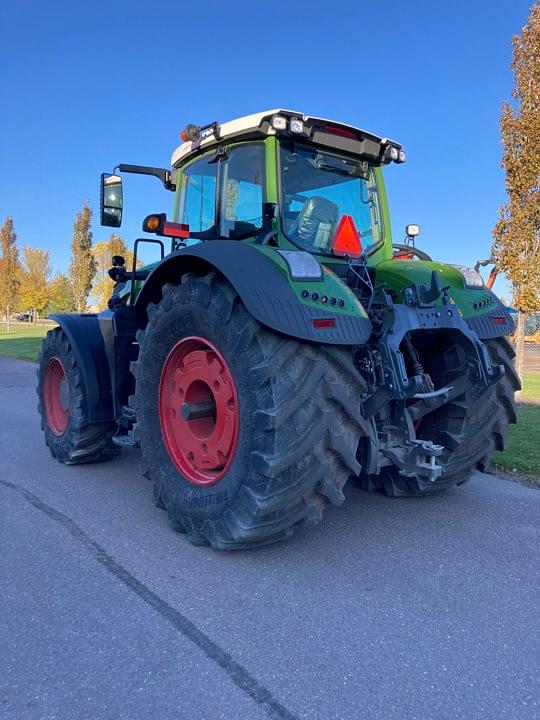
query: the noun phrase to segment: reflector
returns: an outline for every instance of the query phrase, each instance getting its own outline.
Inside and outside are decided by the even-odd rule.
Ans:
[[[359,235],[354,223],[353,218],[349,215],[343,215],[340,220],[332,241],[332,250],[335,255],[354,257],[359,257],[362,252],[362,247]]]
[[[165,221],[163,224],[163,229],[162,233],[164,236],[171,237],[183,238],[185,239],[189,238],[189,225],[185,224]]]
[[[313,327],[318,329],[321,328],[328,328],[335,327],[335,318],[317,318],[312,320]]]
[[[359,139],[358,138],[357,134],[350,130],[343,128],[335,126],[331,126],[327,125],[322,129],[326,132],[332,134],[337,135],[355,140]]]

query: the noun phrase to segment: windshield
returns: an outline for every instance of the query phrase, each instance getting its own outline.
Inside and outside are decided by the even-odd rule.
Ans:
[[[285,235],[295,244],[311,252],[331,254],[332,238],[342,215],[352,216],[364,251],[379,244],[383,239],[380,207],[374,170],[367,161],[319,151],[313,148],[288,146],[281,144],[280,149],[282,196],[282,222]]]

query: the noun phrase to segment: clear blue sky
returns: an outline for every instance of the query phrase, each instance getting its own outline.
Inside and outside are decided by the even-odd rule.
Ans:
[[[279,106],[348,122],[403,142],[409,158],[405,165],[390,167],[386,173],[395,241],[401,241],[406,222],[418,222],[423,229],[419,243],[437,259],[470,264],[489,254],[492,228],[504,195],[504,178],[500,165],[499,113],[501,101],[511,93],[511,37],[527,22],[530,0],[457,0],[439,3],[432,0],[356,0],[352,2],[212,2],[96,0],[85,3],[19,0],[2,3],[0,14],[0,72],[2,95],[0,118],[0,219],[12,214],[20,243],[49,249],[55,270],[67,269],[73,218],[85,197],[97,211],[99,174],[120,162],[167,166],[181,130],[187,122],[223,121],[256,111]],[[129,245],[140,233],[140,220],[151,211],[170,211],[172,198],[154,178],[125,178],[125,220],[122,232]],[[94,220],[94,242],[105,239],[109,233]]]

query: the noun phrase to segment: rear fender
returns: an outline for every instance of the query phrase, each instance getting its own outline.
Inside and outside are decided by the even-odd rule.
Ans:
[[[149,303],[157,303],[161,298],[161,287],[168,282],[179,282],[182,275],[188,272],[206,273],[216,271],[226,278],[236,291],[247,309],[260,323],[283,334],[318,343],[357,345],[365,343],[371,334],[371,323],[364,309],[349,288],[332,273],[323,267],[322,278],[318,280],[308,279],[295,280],[290,276],[287,263],[274,248],[253,245],[243,242],[228,240],[215,240],[180,250],[166,257],[153,271],[146,280],[136,300],[135,309],[143,312]],[[335,306],[331,306],[331,299],[335,298]],[[338,307],[341,300],[344,307]],[[323,295],[327,301],[321,302]]]

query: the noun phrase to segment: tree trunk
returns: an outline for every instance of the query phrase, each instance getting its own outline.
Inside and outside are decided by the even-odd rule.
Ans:
[[[8,334],[10,331],[10,309],[9,305],[6,309],[6,313],[7,329]]]
[[[525,313],[519,310],[517,318],[517,323],[515,335],[516,369],[518,375],[523,385],[524,350],[524,341],[525,319]],[[518,391],[515,395],[516,402],[522,400],[522,392]]]

